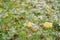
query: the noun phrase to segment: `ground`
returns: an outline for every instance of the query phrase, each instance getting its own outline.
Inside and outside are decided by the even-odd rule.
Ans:
[[[60,0],[0,0],[0,40],[60,40]]]

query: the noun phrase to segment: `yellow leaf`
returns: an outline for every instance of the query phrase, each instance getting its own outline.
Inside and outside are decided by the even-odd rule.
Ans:
[[[37,19],[39,18],[36,17],[32,18],[32,20],[39,20]]]
[[[4,11],[3,10],[3,8],[0,8],[0,12]]]
[[[48,7],[45,9],[49,12],[53,11],[53,9],[49,7],[48,9]]]
[[[46,22],[43,24],[45,28],[52,28],[53,26],[54,25],[50,22]]]
[[[32,27],[33,23],[32,22],[28,22],[26,25],[26,26],[31,27]]]
[[[5,30],[8,31],[9,29],[9,27],[5,27]]]
[[[33,31],[37,31],[39,29],[35,28],[32,27],[31,30]]]
[[[1,0],[0,0],[1,3],[3,1]]]
[[[5,29],[5,24],[2,24],[2,29]]]
[[[5,14],[4,17],[6,18],[10,15],[7,14]]]

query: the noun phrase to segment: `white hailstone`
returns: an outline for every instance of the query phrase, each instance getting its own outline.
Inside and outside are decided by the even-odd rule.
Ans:
[[[58,19],[57,15],[52,15],[54,16],[54,20],[58,21]]]
[[[31,14],[32,18],[34,15],[32,12]]]
[[[28,3],[32,0],[27,0],[27,4]]]
[[[26,22],[22,25],[26,26]]]
[[[59,34],[60,36],[60,31]]]
[[[28,37],[32,36],[32,34],[29,34]]]
[[[48,5],[45,6],[48,8],[50,8],[50,6]]]
[[[17,10],[13,10],[14,13],[17,13]]]
[[[46,9],[50,9],[51,7],[48,5],[46,5]]]
[[[37,0],[32,0],[33,3],[37,3]]]
[[[40,28],[36,25],[35,24],[33,28],[39,29]]]
[[[34,18],[32,14],[32,16],[33,21],[34,20],[38,20],[38,19],[35,15]]]
[[[36,11],[38,9],[33,9],[30,11]]]
[[[41,5],[42,4],[38,3],[37,2],[36,7],[40,7]]]
[[[0,19],[2,16],[3,15],[0,15]]]
[[[9,0],[12,1],[17,1],[15,0]]]
[[[32,29],[33,31],[37,31],[39,29],[38,25],[34,24],[33,23]]]
[[[17,3],[20,3],[20,0],[17,0]]]
[[[23,1],[21,5],[24,6],[25,4]]]
[[[59,25],[60,27],[60,22]]]
[[[11,11],[10,9],[10,12],[14,12],[15,14],[15,9],[14,7]]]
[[[19,11],[22,13],[26,11],[24,10]]]
[[[38,16],[38,18],[43,19],[43,16]]]
[[[14,33],[16,33],[15,27],[14,29],[13,26],[10,30]]]
[[[46,2],[43,0],[40,2],[40,5],[44,7],[46,6]]]

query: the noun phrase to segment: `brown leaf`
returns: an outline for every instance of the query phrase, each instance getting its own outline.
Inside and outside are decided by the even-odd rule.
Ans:
[[[45,37],[42,33],[40,36],[41,39],[44,39]]]
[[[26,19],[24,18],[26,17],[22,16],[18,19]]]
[[[9,40],[15,40],[18,36],[18,34],[14,34],[12,38]]]
[[[5,30],[8,31],[9,31],[9,27],[5,27]]]
[[[50,18],[52,16],[50,14],[46,14],[47,18]]]
[[[60,37],[58,37],[54,40],[60,40]]]

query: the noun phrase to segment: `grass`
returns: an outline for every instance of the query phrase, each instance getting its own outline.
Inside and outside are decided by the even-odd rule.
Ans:
[[[60,1],[58,0],[0,0],[0,40],[60,40]]]

